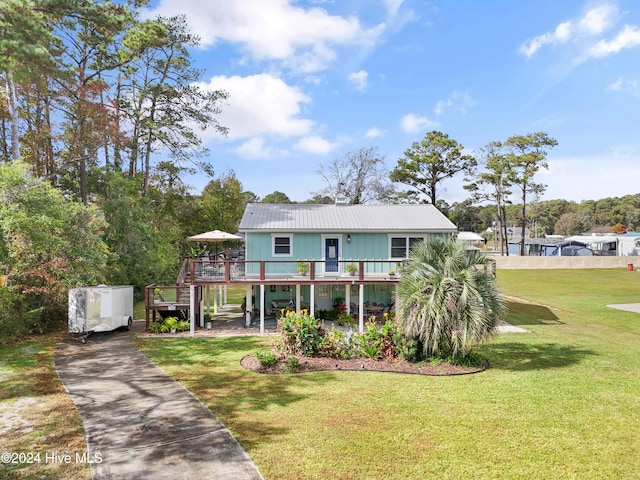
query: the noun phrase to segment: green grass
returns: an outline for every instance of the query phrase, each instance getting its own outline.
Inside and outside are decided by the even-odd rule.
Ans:
[[[505,294],[527,301],[509,300],[509,321],[532,331],[527,334],[501,334],[478,350],[491,360],[491,367],[483,373],[458,377],[430,377],[368,372],[329,372],[267,376],[245,371],[240,365],[241,357],[269,347],[273,339],[266,337],[247,337],[179,339],[135,339],[141,350],[189,389],[219,417],[246,449],[267,479],[482,479],[628,479],[640,477],[640,315],[608,308],[606,304],[640,302],[640,273],[617,270],[527,271],[498,271],[498,281]],[[52,353],[61,335],[47,335],[0,349],[0,430],[9,421],[27,422],[0,434],[0,450],[80,452],[86,448],[80,421],[53,368]],[[32,466],[21,468],[0,467],[0,478],[91,478],[87,466]]]
[[[243,356],[269,346],[271,339],[255,337],[203,339],[138,339],[139,348],[198,396],[227,426],[247,450],[267,479],[416,479],[420,478],[529,479],[638,478],[640,455],[640,315],[606,308],[606,304],[640,302],[640,275],[624,270],[500,271],[497,279],[505,294],[542,304],[510,301],[509,321],[532,331],[527,334],[502,334],[478,350],[491,360],[491,368],[480,374],[457,377],[432,377],[364,372],[327,372],[295,375],[265,376],[243,370],[239,363]]]
[[[45,456],[68,454],[75,458],[76,453],[81,455],[87,452],[82,423],[73,403],[62,386],[54,368],[53,355],[56,345],[62,338],[60,334],[48,334],[11,345],[4,345],[0,350],[0,453],[6,452],[29,455],[31,460],[22,463],[0,462],[0,479],[62,478],[72,480],[83,480],[92,478],[88,464],[78,463],[64,464],[45,461]]]

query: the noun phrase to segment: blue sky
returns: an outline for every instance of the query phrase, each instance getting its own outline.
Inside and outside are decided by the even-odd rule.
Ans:
[[[364,147],[377,147],[391,170],[407,149],[432,129],[447,133],[472,154],[491,141],[501,141],[512,135],[544,131],[559,141],[548,157],[550,168],[537,176],[548,188],[542,199],[591,200],[640,193],[640,3],[635,0],[601,1],[512,0],[241,0],[155,0],[149,15],[185,15],[192,31],[201,37],[201,47],[193,52],[196,66],[205,70],[203,88],[227,90],[230,96],[219,121],[230,130],[226,139],[203,131],[217,175],[233,169],[244,188],[262,197],[276,190],[286,193],[292,200],[303,201],[325,186],[316,171],[320,165]],[[443,183],[438,196],[451,204],[466,199],[461,175]],[[195,178],[190,182],[199,190],[204,180]]]

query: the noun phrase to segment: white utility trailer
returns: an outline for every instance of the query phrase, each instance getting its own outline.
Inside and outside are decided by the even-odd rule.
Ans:
[[[93,287],[82,287],[69,290],[68,326],[69,332],[79,334],[84,344],[88,335],[95,332],[106,332],[121,328],[130,329],[132,325],[133,307],[133,286],[112,286],[101,285]]]

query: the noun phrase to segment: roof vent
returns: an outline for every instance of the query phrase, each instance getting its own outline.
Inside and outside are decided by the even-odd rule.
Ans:
[[[347,197],[344,195],[339,194],[339,195],[336,196],[335,203],[337,205],[347,205],[348,203]]]

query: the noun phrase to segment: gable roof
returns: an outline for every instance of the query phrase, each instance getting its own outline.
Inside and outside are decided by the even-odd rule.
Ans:
[[[334,231],[360,231],[383,232],[397,231],[408,232],[455,232],[458,228],[436,208],[431,204],[419,205],[346,205],[324,204],[260,204],[247,204],[239,229],[240,232],[259,231],[287,232],[292,231],[319,231],[323,232]]]

